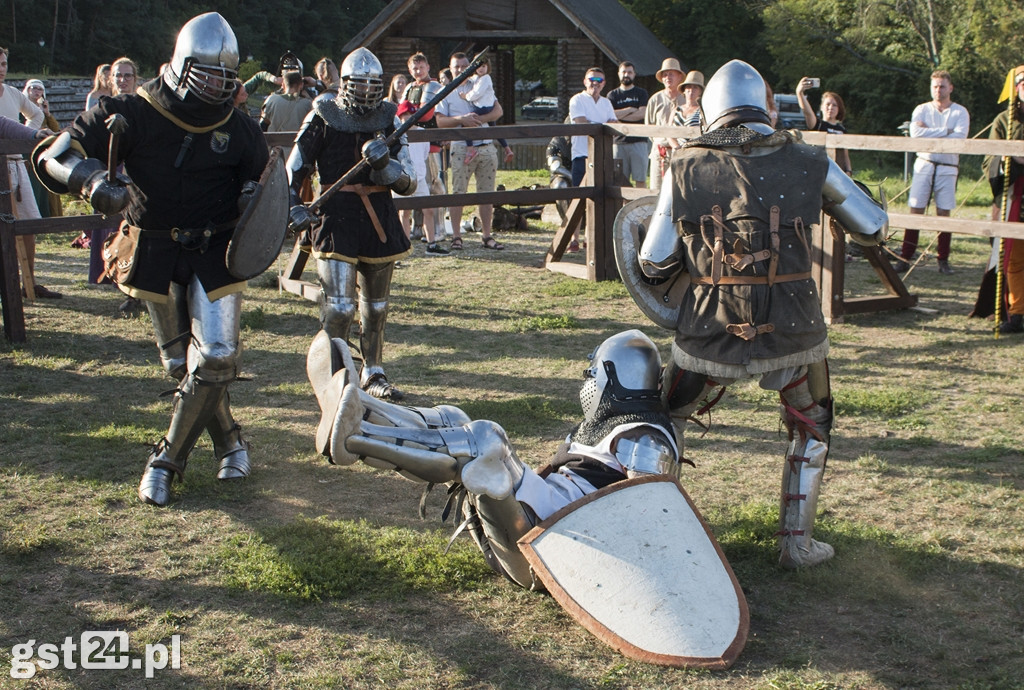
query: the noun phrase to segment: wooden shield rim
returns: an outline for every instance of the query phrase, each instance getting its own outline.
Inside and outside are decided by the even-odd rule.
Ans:
[[[636,225],[627,225],[626,218],[637,209],[646,206],[651,207],[651,218],[657,205],[658,197],[653,194],[626,203],[617,213],[612,227],[614,256],[620,277],[638,308],[655,324],[670,331],[675,330],[680,307],[685,292],[689,287],[689,278],[684,272],[676,276],[667,284],[667,297],[674,303],[671,316],[667,318],[659,312],[655,306],[660,296],[664,296],[666,286],[655,286],[645,283],[636,256],[641,244]],[[635,252],[627,252],[626,234]]]
[[[744,647],[749,631],[749,610],[741,587],[717,540],[685,490],[676,478],[663,475],[652,475],[615,483],[588,495],[562,508],[538,524],[518,541],[520,549],[550,594],[569,615],[604,643],[619,651],[626,656],[646,663],[685,668],[701,668],[713,670],[723,670],[729,668],[736,660]],[[674,483],[695,515],[722,562],[733,586],[739,606],[740,617],[737,632],[732,642],[719,657],[688,657],[655,653],[636,646],[612,631],[581,607],[550,574],[539,555],[533,547],[532,542],[563,517],[582,506],[612,493],[643,484],[657,482]]]
[[[270,254],[272,257],[269,263],[261,269],[257,271],[248,270],[243,273],[232,269],[235,253],[239,251],[233,237],[229,244],[225,258],[225,262],[231,275],[240,280],[248,280],[262,274],[272,265],[284,244],[286,238],[287,220],[285,217],[285,225],[282,229],[279,242],[275,250]],[[283,149],[279,145],[271,148],[267,164],[261,174],[258,185],[261,190],[266,186],[272,175],[276,174],[279,168],[285,173],[285,185],[287,190],[287,173],[285,169]],[[255,212],[256,203],[250,203],[248,207],[244,210],[235,227],[246,224]]]

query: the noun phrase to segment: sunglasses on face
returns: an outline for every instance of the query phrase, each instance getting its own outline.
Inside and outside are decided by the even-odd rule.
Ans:
[[[588,78],[588,81],[592,84],[600,84],[604,82],[604,78],[598,77],[591,77],[593,78]]]

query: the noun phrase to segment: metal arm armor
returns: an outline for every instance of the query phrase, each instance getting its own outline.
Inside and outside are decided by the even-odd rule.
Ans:
[[[648,231],[638,253],[638,258],[642,273],[649,278],[667,280],[682,270],[684,250],[682,242],[676,230],[672,217],[672,186],[670,177],[662,185],[658,203],[651,219]]]
[[[304,157],[300,138],[297,137],[295,145],[293,146],[286,163],[286,171],[288,178],[290,190],[290,196],[293,204],[302,202],[295,200],[300,198],[300,194],[301,188],[305,180],[311,173],[313,169],[315,161],[311,158],[307,161]]]
[[[860,188],[854,180],[842,171],[834,161],[830,160],[822,195],[825,200],[824,211],[841,225],[856,243],[865,246],[875,246],[882,243],[887,233],[888,225],[888,217],[885,209]]]
[[[407,196],[415,192],[417,184],[417,178],[411,156],[408,150],[408,141],[404,134],[391,148],[392,158],[383,169],[370,171],[370,179],[375,183],[387,186],[400,195]],[[396,116],[395,121],[396,128],[402,125]]]
[[[638,475],[661,474],[676,475],[678,470],[677,459],[678,455],[674,446],[664,434],[654,430],[650,427],[636,427],[618,436],[615,442],[615,456],[630,478]]]
[[[382,466],[369,461],[373,459],[386,463],[383,467],[393,467],[406,476],[428,482],[441,483],[459,480],[472,494],[483,494],[495,499],[502,499],[511,496],[522,481],[523,466],[516,456],[503,429],[495,423],[487,420],[475,420],[459,427],[407,428],[361,422],[357,433],[350,435],[345,442],[346,451],[363,457],[367,464],[378,467]]]
[[[54,193],[81,196],[87,182],[98,172],[104,171],[105,167],[100,160],[87,158],[80,146],[75,145],[69,133],[64,131],[59,136],[45,140],[33,153],[32,158],[33,167],[40,179],[45,182],[47,188]]]

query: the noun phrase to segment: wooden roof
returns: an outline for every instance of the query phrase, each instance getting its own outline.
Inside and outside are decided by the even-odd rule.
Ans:
[[[553,43],[562,38],[586,38],[593,42],[612,63],[628,60],[634,63],[638,75],[653,75],[660,67],[663,59],[672,56],[669,50],[617,0],[451,0],[441,3],[430,0],[392,0],[368,25],[344,46],[346,54],[360,46],[371,47],[381,39],[391,36],[422,39],[457,39],[494,44],[534,44]]]

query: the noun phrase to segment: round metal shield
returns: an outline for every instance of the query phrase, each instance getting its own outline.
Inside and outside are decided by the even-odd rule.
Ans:
[[[680,273],[664,283],[655,284],[642,273],[638,260],[638,254],[658,201],[657,196],[649,196],[626,203],[616,216],[613,226],[613,241],[616,263],[621,279],[641,311],[656,324],[669,330],[675,330],[681,302],[689,283],[686,273]]]

